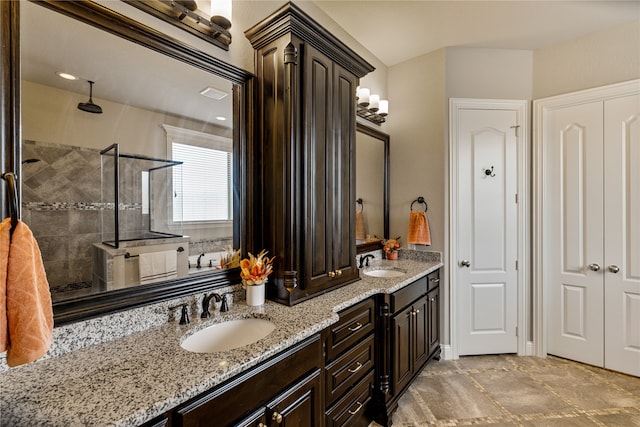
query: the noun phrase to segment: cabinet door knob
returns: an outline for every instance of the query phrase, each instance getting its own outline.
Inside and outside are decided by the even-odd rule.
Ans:
[[[620,269],[617,265],[610,265],[609,267],[608,265],[608,270],[612,273],[616,274],[617,273],[621,270]]]
[[[283,416],[277,412],[274,412],[272,416],[272,420],[276,422],[277,424],[281,424],[283,420]]]
[[[339,269],[335,271],[336,275],[336,276],[340,276],[342,275],[342,271]]]
[[[358,362],[357,361],[357,366],[354,368],[353,369],[349,368],[348,371],[348,372],[352,373],[356,373],[357,372],[363,367],[362,363]]]
[[[440,278],[431,278],[430,280],[435,283],[439,283],[440,282]]]
[[[433,297],[429,300],[432,302],[436,301],[435,300],[435,298]]]
[[[331,278],[335,277],[336,275],[337,274],[333,271],[329,271],[331,272],[328,272],[328,276]]]
[[[363,327],[363,324],[359,323],[361,322],[356,322],[355,326],[351,326],[347,328],[349,331],[353,332],[357,331]]]
[[[589,269],[596,272],[600,270],[600,265],[596,263],[589,264]]]
[[[266,425],[261,422],[256,426],[259,427],[266,427]]]
[[[353,410],[348,410],[349,414],[354,415],[360,411],[363,406],[364,405],[360,402],[356,402],[358,406],[357,407],[357,408]]]
[[[414,311],[416,312],[415,313],[416,315],[420,313],[420,310],[418,309]]]

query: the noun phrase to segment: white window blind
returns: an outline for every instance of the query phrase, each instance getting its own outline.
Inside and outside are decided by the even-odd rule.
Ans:
[[[228,151],[180,143],[172,142],[172,160],[183,161],[182,174],[174,172],[174,192],[173,217],[174,221],[194,222],[199,221],[229,221],[232,217],[232,153]]]

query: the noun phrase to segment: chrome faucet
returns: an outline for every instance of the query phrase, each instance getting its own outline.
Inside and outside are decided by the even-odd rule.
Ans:
[[[205,294],[205,295],[202,302],[202,309],[201,318],[207,318],[211,316],[209,309],[211,299],[214,298],[216,303],[217,302],[223,301],[223,306],[226,302],[226,298],[225,297],[221,297],[219,294],[215,293],[208,294],[210,295]],[[221,311],[223,311],[222,308]]]
[[[362,255],[359,262],[358,267],[358,268],[362,269],[365,265],[365,261],[366,262],[366,266],[370,266],[369,261],[370,257],[372,259],[376,258],[373,256],[375,255],[369,254],[365,255]]]

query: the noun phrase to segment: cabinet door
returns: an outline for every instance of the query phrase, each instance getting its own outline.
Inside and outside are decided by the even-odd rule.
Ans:
[[[406,383],[411,379],[413,371],[413,353],[411,350],[412,338],[411,340],[413,316],[413,307],[410,306],[392,318],[392,324],[393,368],[393,393],[399,392]]]
[[[318,427],[322,425],[324,411],[322,401],[322,395],[320,369],[318,369],[310,375],[276,398],[267,405],[267,421],[271,427]]]
[[[330,285],[330,272],[333,272],[332,237],[334,203],[333,186],[334,188],[333,165],[331,160],[333,156],[332,105],[332,62],[325,55],[308,45],[304,45],[303,82],[304,134],[305,142],[303,175],[304,181],[303,189],[307,192],[303,195],[304,217],[305,275],[307,279],[303,285],[306,291],[314,292]]]
[[[427,296],[429,323],[429,354],[431,355],[438,350],[440,342],[439,341],[440,315],[439,288],[434,288]]]
[[[356,198],[355,169],[355,141],[356,137],[355,106],[355,93],[358,81],[353,74],[334,64],[333,71],[333,144],[334,154],[331,158],[333,163],[333,186],[331,190],[334,196],[333,225],[332,235],[333,269],[341,274],[339,278],[342,282],[354,280],[359,274],[355,264],[356,260],[355,231],[355,202]]]
[[[430,354],[429,331],[430,330],[429,325],[428,301],[426,297],[423,297],[413,304],[413,332],[412,330],[413,343],[412,347],[414,360],[413,367],[414,372],[420,369],[425,364],[428,359]]]
[[[354,166],[355,158],[352,154],[355,143],[355,110],[354,97],[357,80],[352,74],[343,70],[326,56],[309,45],[304,45],[303,83],[304,129],[305,144],[303,173],[305,194],[303,198],[305,216],[304,237],[305,255],[304,259],[306,280],[303,285],[306,292],[316,292],[357,278],[358,272],[355,266],[355,183]]]

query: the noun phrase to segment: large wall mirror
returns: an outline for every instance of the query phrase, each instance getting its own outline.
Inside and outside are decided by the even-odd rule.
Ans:
[[[358,254],[381,248],[381,239],[389,238],[389,145],[390,139],[388,135],[378,130],[358,122],[356,137],[356,204],[357,226],[356,241]]]
[[[54,304],[54,313],[58,324],[237,281],[237,269],[225,268],[225,256],[234,249],[246,249],[246,149],[247,131],[245,111],[250,74],[92,2],[45,1],[41,2],[19,2],[19,19],[3,18],[19,29],[20,72],[21,152],[14,160],[20,183],[22,219],[32,230],[40,246]]]

